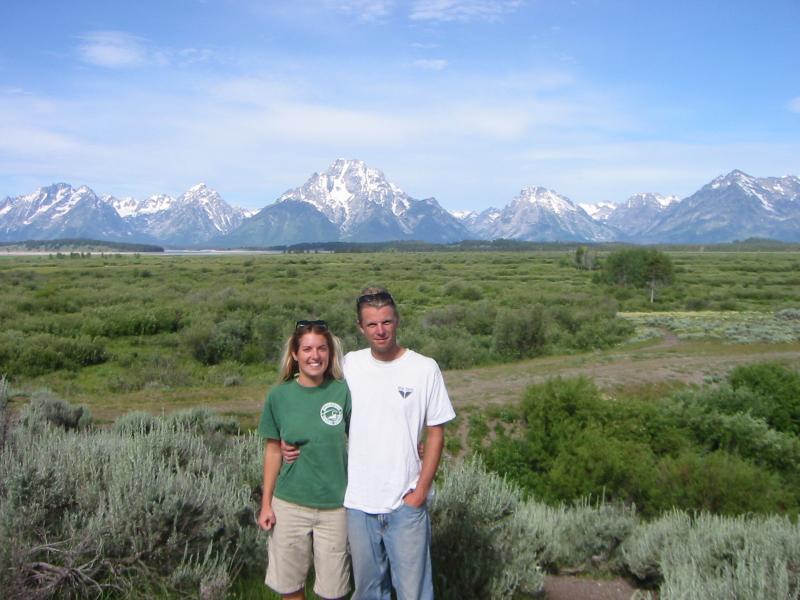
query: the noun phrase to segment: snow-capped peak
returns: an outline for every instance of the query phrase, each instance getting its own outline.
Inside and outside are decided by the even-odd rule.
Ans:
[[[717,189],[737,186],[748,195],[756,198],[765,209],[773,213],[775,209],[769,197],[771,191],[763,186],[761,181],[739,170],[733,170],[727,175],[718,177],[709,184],[711,189]]]
[[[363,160],[341,158],[334,161],[325,173],[314,173],[303,186],[288,191],[279,198],[278,202],[293,200],[306,202],[312,204],[334,223],[345,228],[367,207],[376,205],[388,210],[396,216],[404,215],[410,206],[410,199],[401,188],[388,182],[380,170],[368,167]]]
[[[479,214],[475,211],[467,210],[450,210],[449,213],[459,220],[463,220],[471,218]]]
[[[633,195],[625,201],[625,206],[632,208],[639,206],[656,205],[663,209],[674,203],[679,201],[678,197],[673,195],[667,196],[657,193],[647,192],[641,192]]]
[[[214,190],[210,188],[204,183],[199,183],[188,190],[176,200],[180,203],[193,203],[203,205],[209,205],[214,206],[219,204],[222,200],[219,194]]]
[[[708,185],[713,189],[718,189],[722,187],[727,187],[733,185],[738,185],[744,188],[754,185],[758,185],[757,180],[751,176],[737,169],[736,169],[725,175],[721,175],[717,177]]]
[[[136,215],[148,215],[168,210],[176,203],[176,200],[171,196],[164,194],[155,194],[140,202]]]
[[[120,217],[125,218],[137,214],[139,207],[139,202],[135,199],[131,197],[117,198],[111,195],[101,195],[101,200],[112,206],[116,210]]]
[[[579,211],[579,207],[567,198],[549,189],[536,186],[529,186],[522,189],[518,198],[521,201],[540,206],[545,209],[558,215]]]
[[[611,212],[615,209],[616,205],[610,202],[600,202],[596,203],[579,203],[578,205],[595,220],[605,220]]]

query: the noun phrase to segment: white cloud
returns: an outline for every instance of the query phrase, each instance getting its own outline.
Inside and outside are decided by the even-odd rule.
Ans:
[[[789,110],[793,112],[800,113],[800,96],[798,96],[789,101],[788,106]]]
[[[522,4],[522,0],[416,0],[413,4],[411,9],[410,18],[414,20],[429,21],[460,21],[483,20],[497,20],[504,14],[515,10]]]
[[[142,39],[127,33],[119,31],[94,31],[81,36],[82,42],[79,46],[79,52],[83,61],[93,65],[111,68],[129,68],[141,66],[148,62],[148,52]]]
[[[215,57],[214,52],[208,49],[191,47],[178,49],[156,47],[143,38],[121,31],[96,31],[80,36],[81,42],[78,47],[79,57],[85,62],[91,65],[115,69],[125,69],[153,65],[163,67],[171,65],[185,67],[198,63],[207,62]]]
[[[327,2],[330,6],[343,13],[355,15],[359,21],[368,22],[379,21],[389,16],[394,5],[394,0],[336,0]]]
[[[619,201],[638,191],[690,194],[716,175],[738,168],[763,176],[797,171],[798,147],[669,144],[669,134],[652,133],[649,143],[641,140],[652,129],[647,114],[614,93],[593,88],[568,72],[520,70],[486,75],[445,69],[421,80],[410,68],[385,73],[369,67],[369,61],[336,72],[326,61],[260,64],[260,72],[240,77],[214,76],[174,69],[165,84],[148,86],[104,81],[102,94],[87,85],[77,98],[0,94],[0,172],[39,177],[37,186],[60,180],[91,185],[97,191],[142,197],[159,192],[178,194],[198,181],[207,180],[229,201],[261,208],[339,156],[359,158],[384,171],[390,179],[417,197],[436,196],[442,204],[478,209],[507,202],[525,185],[544,185],[581,202]],[[336,87],[319,86],[328,73],[336,73]],[[632,131],[636,142],[616,142]],[[334,90],[359,90],[358,94],[338,93]],[[179,66],[176,51],[170,65]]]
[[[181,66],[185,66],[198,63],[207,62],[216,56],[214,52],[208,49],[198,48],[184,48],[176,52],[177,59]]]
[[[413,62],[412,64],[417,67],[422,69],[439,71],[445,69],[448,65],[448,61],[444,59],[420,59]]]

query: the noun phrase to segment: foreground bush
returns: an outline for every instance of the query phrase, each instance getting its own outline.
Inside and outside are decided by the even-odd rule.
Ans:
[[[222,445],[217,438],[210,446],[205,435],[176,421],[169,425],[136,432],[124,426],[125,436],[114,432],[71,433],[52,426],[16,429],[0,460],[0,538],[5,540],[0,551],[0,588],[7,592],[6,598],[81,597],[104,591],[148,598],[156,589],[198,595],[200,588],[220,590],[219,598],[240,568],[263,567],[264,541],[255,528],[252,496],[260,481],[260,442],[254,435],[231,437]]]
[[[513,597],[516,593],[531,594],[543,589],[544,578],[537,564],[536,546],[531,541],[535,524],[529,520],[517,518],[517,512],[522,506],[521,492],[496,475],[487,473],[479,461],[469,461],[457,465],[444,467],[431,510],[433,532],[432,557],[438,597],[449,599],[478,598],[504,599]]]
[[[266,537],[255,526],[255,512],[260,500],[262,442],[254,435],[230,434],[232,422],[203,409],[191,409],[160,419],[139,411],[119,418],[110,432],[65,426],[74,410],[68,403],[44,393],[24,411],[24,424],[11,431],[0,454],[0,588],[8,600],[60,597],[199,597],[206,600],[223,599],[240,572],[257,581],[264,570]],[[431,508],[435,583],[438,598],[521,598],[541,592],[544,572],[601,572],[632,576],[665,599],[794,599],[800,592],[800,525],[783,516],[727,517],[673,510],[647,523],[623,503],[602,501],[550,504],[525,496],[517,486],[486,470],[478,457],[459,464],[443,464]],[[575,383],[561,394],[562,406],[587,419],[594,409],[584,402],[591,389]],[[740,469],[723,457],[718,470],[738,482]],[[552,421],[548,430],[557,425],[567,438],[571,427]],[[768,489],[750,490],[752,496],[767,495]],[[698,473],[714,466],[699,466]]]
[[[623,544],[622,551],[625,565],[631,574],[647,585],[659,585],[660,600],[720,600],[731,599],[766,600],[792,600],[800,597],[800,525],[782,517],[749,517],[727,518],[702,513],[693,518],[683,512],[669,513],[651,523],[641,524]]]
[[[223,598],[238,574],[264,573],[266,536],[255,526],[255,512],[260,500],[262,442],[254,435],[229,435],[230,423],[205,410],[191,409],[160,419],[139,411],[120,417],[111,431],[68,429],[43,417],[17,428],[0,456],[0,564],[0,588],[8,600],[60,597],[200,597],[207,600]],[[432,509],[437,596],[444,598],[505,598],[539,591],[544,583],[536,554],[541,550],[552,556],[586,556],[586,550],[557,550],[552,539],[564,526],[545,526],[530,517],[520,491],[474,461],[444,468]],[[617,535],[589,535],[594,541],[585,545],[590,554],[616,543]],[[584,530],[591,519],[580,517],[576,520],[562,519]],[[59,414],[73,411],[69,404],[58,400]]]
[[[525,523],[531,534],[528,542],[536,551],[541,565],[552,573],[565,568],[572,572],[590,572],[596,569],[605,570],[617,567],[620,544],[627,538],[638,524],[638,518],[635,511],[621,505],[601,502],[593,503],[583,500],[572,505],[562,504],[554,507],[541,502],[529,500],[515,513],[515,520]]]

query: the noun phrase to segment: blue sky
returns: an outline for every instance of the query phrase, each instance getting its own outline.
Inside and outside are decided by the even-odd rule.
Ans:
[[[232,204],[259,209],[340,157],[363,159],[415,198],[434,196],[447,209],[479,209],[507,204],[525,185],[545,186],[582,203],[621,201],[640,190],[687,196],[718,175],[738,168],[754,176],[800,174],[800,2],[796,0],[751,1],[539,0],[317,0],[288,2],[245,0],[169,0],[149,1],[11,0],[0,5],[0,197],[23,194],[57,181],[90,186],[97,192],[141,198],[157,193],[177,195],[203,180]]]

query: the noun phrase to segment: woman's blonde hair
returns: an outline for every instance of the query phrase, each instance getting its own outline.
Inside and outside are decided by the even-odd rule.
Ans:
[[[312,333],[323,335],[326,339],[329,350],[329,361],[323,376],[327,379],[343,379],[342,360],[342,347],[339,338],[332,334],[325,323],[320,321],[311,322],[300,321],[292,334],[285,342],[279,370],[279,383],[293,380],[299,372],[299,366],[293,355],[297,353],[300,345],[300,341],[305,334]]]

